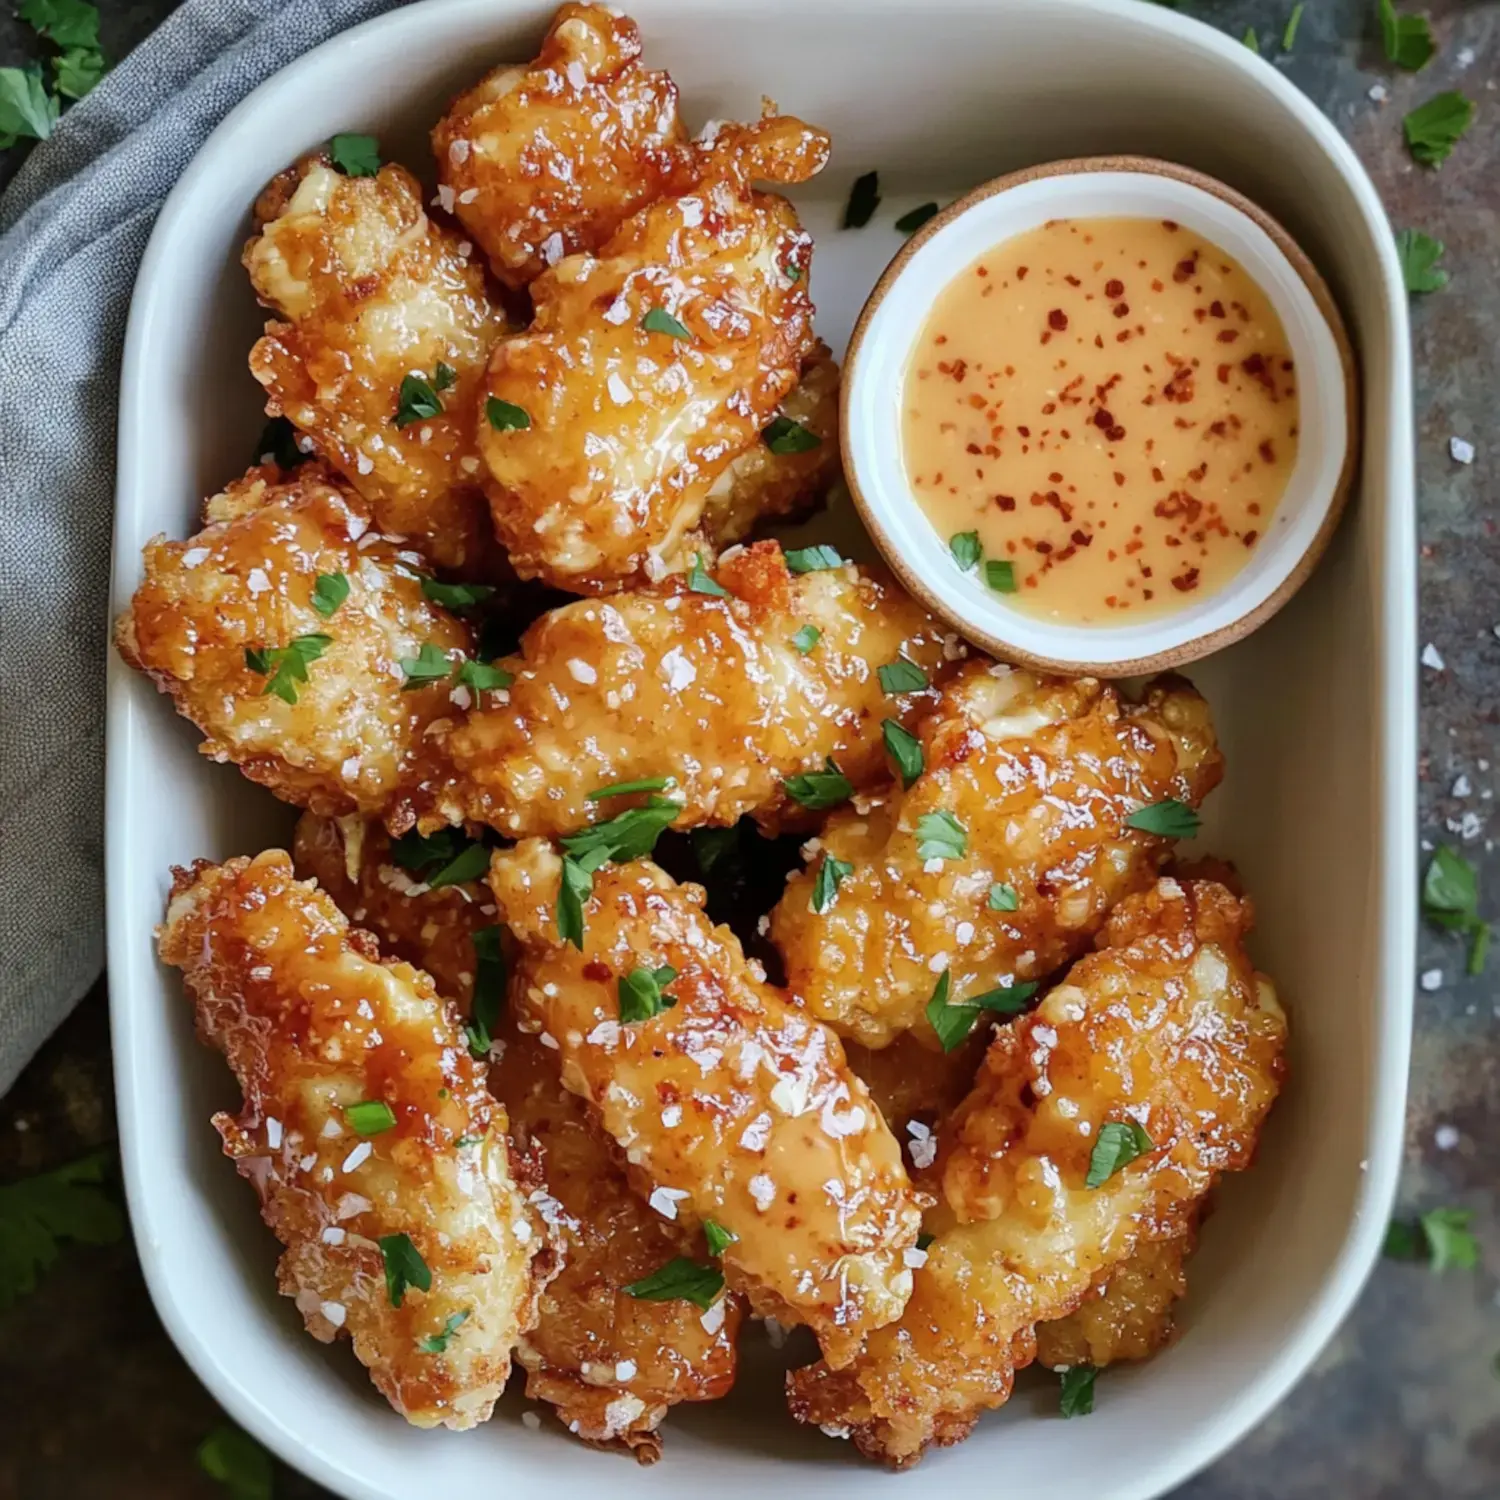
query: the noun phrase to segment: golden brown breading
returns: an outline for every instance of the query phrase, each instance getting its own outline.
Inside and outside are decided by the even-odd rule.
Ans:
[[[1172,1342],[1176,1333],[1172,1310],[1187,1290],[1184,1264],[1194,1247],[1197,1226],[1193,1215],[1171,1235],[1141,1243],[1132,1255],[1096,1280],[1094,1294],[1066,1317],[1036,1325],[1037,1362],[1053,1369],[1085,1364],[1100,1368],[1116,1362],[1144,1360]]]
[[[1080,960],[1033,1013],[998,1030],[978,1082],[949,1129],[942,1162],[945,1203],[928,1221],[937,1232],[901,1322],[876,1331],[852,1368],[811,1365],[788,1378],[794,1415],[855,1439],[862,1451],[898,1467],[914,1462],[929,1444],[961,1441],[981,1413],[1008,1398],[1014,1372],[1036,1352],[1033,1324],[1063,1317],[1079,1305],[1101,1274],[1127,1260],[1142,1240],[1176,1234],[1220,1173],[1246,1168],[1284,1072],[1285,1020],[1269,981],[1254,972],[1242,944],[1252,918],[1248,907],[1219,886],[1162,880],[1149,891],[1128,897],[1109,918],[1106,948]],[[1085,1183],[1104,1126],[1143,1126],[1150,1146],[1091,1189]]]
[[[416,554],[403,552],[371,531],[368,510],[327,469],[311,463],[282,478],[272,466],[252,471],[207,503],[208,525],[184,543],[157,537],[144,548],[144,578],[116,627],[116,643],[126,661],[143,671],[207,737],[200,751],[213,759],[233,763],[284,800],[333,816],[358,811],[405,827],[435,765],[429,734],[452,709],[446,681],[404,690],[402,663],[430,644],[455,664],[472,646],[467,626],[423,596]],[[319,577],[346,579],[349,594],[330,616],[314,607]]]
[[[445,197],[502,282],[522,287],[566,255],[599,249],[623,220],[660,195],[687,140],[678,115],[677,91],[668,74],[640,67],[641,41],[635,22],[600,5],[570,3],[559,7],[536,59],[528,65],[502,65],[456,99],[431,136]]]
[[[1185,682],[1162,680],[1139,705],[1122,704],[1114,689],[1093,679],[1058,679],[975,661],[952,682],[921,732],[926,769],[909,790],[867,814],[845,809],[834,814],[821,834],[822,853],[855,866],[823,913],[811,909],[817,866],[791,879],[771,919],[771,936],[786,961],[788,987],[817,1017],[864,1044],[880,1048],[908,1028],[933,1038],[924,1012],[942,970],[949,971],[952,1001],[1045,977],[1087,946],[1120,896],[1148,885],[1171,845],[1163,838],[1125,828],[1125,819],[1142,806],[1172,797],[1196,806],[1220,779],[1222,766],[1205,703]],[[941,819],[956,819],[966,846],[959,858],[943,855]],[[996,882],[1011,886],[1020,904],[1014,911],[992,909],[989,896]]]
[[[425,975],[403,963],[379,961],[373,939],[351,930],[328,896],[295,879],[286,853],[272,852],[178,871],[159,942],[161,960],[184,971],[202,1039],[223,1051],[245,1094],[240,1114],[214,1117],[227,1153],[261,1196],[263,1216],[286,1248],[277,1272],[281,1292],[295,1299],[310,1334],[328,1343],[347,1330],[357,1356],[393,1407],[415,1425],[466,1428],[486,1419],[509,1374],[511,1349],[536,1312],[533,1258],[542,1242],[509,1169],[505,1113],[489,1096],[480,1066],[467,1054],[455,1015]],[[361,1103],[387,1109],[390,1126],[349,1110]],[[404,1266],[407,1286],[392,1278]]]
[[[880,785],[890,777],[880,734],[883,715],[913,726],[936,698],[932,691],[886,696],[877,669],[904,654],[936,682],[948,675],[962,648],[883,574],[849,565],[792,576],[776,543],[761,543],[729,556],[716,574],[729,598],[692,590],[680,578],[551,611],[526,631],[519,655],[501,663],[516,678],[503,705],[472,712],[447,743],[461,782],[446,817],[487,823],[508,836],[564,833],[612,816],[627,804],[618,798],[588,801],[588,795],[612,784],[665,775],[676,779],[670,795],[685,805],[678,825],[730,824],[750,812],[769,828],[797,809],[784,791],[786,777],[821,769],[830,756],[857,790]],[[822,633],[805,654],[792,639],[807,625]]]
[[[491,1089],[507,1107],[517,1147],[538,1150],[548,1191],[556,1202],[549,1215],[562,1244],[563,1268],[542,1294],[537,1325],[522,1340],[516,1357],[527,1372],[527,1395],[554,1405],[562,1422],[586,1442],[624,1444],[643,1462],[653,1461],[660,1453],[659,1427],[671,1405],[722,1398],[733,1385],[736,1368],[736,1338],[743,1311],[742,1299],[727,1293],[705,1311],[687,1300],[651,1301],[630,1296],[623,1288],[644,1279],[681,1254],[705,1264],[709,1258],[700,1232],[661,1216],[630,1189],[610,1141],[590,1118],[586,1104],[562,1086],[557,1055],[534,1038],[509,1031],[491,1075]]]
[[[773,117],[752,126],[731,126],[687,155],[671,191],[623,223],[595,256],[570,256],[531,283],[536,318],[528,330],[496,345],[484,387],[491,419],[478,422],[494,525],[518,573],[576,593],[601,593],[685,567],[704,544],[689,537],[702,516],[708,493],[735,455],[757,442],[815,347],[807,279],[812,244],[785,198],[751,190],[752,179],[797,183],[822,168],[828,137],[794,119]]]
[[[504,314],[486,287],[484,272],[456,231],[433,223],[423,211],[420,184],[402,167],[387,164],[375,176],[342,176],[322,157],[313,155],[275,178],[256,205],[259,232],[247,243],[243,257],[259,300],[278,314],[250,354],[250,371],[267,391],[267,412],[285,415],[369,502],[381,530],[412,542],[440,565],[480,575],[499,566],[482,491],[474,431],[477,395],[486,361],[504,326]],[[405,421],[401,386],[411,374],[425,379],[443,411]]]
[[[523,949],[511,995],[519,1024],[559,1050],[564,1084],[589,1102],[629,1162],[637,1186],[666,1217],[692,1226],[710,1219],[738,1238],[722,1253],[726,1276],[760,1314],[814,1328],[833,1362],[851,1357],[864,1333],[898,1316],[912,1285],[904,1254],[915,1242],[920,1216],[895,1142],[831,1033],[790,1006],[745,957],[730,930],[708,923],[701,887],[677,884],[648,859],[599,868],[583,906],[582,949],[560,939],[556,915],[562,863],[547,843],[529,840],[494,858],[490,878],[502,915]],[[644,1019],[621,1021],[622,980],[667,966],[667,1007]]]

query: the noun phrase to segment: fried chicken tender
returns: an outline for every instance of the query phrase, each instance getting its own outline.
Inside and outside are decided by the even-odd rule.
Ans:
[[[711,144],[696,145],[665,196],[630,218],[593,255],[570,256],[531,283],[536,319],[527,331],[497,344],[484,386],[490,420],[478,424],[494,526],[518,573],[576,593],[604,593],[684,567],[706,544],[694,535],[712,487],[737,454],[755,445],[815,348],[807,280],[812,244],[785,198],[751,190],[751,181],[801,182],[822,168],[829,148],[826,135],[790,117],[768,117],[753,126],[726,126]]]
[[[351,929],[327,895],[294,879],[288,855],[276,851],[177,871],[158,947],[163,962],[181,969],[195,1004],[200,1037],[223,1051],[245,1095],[239,1116],[214,1116],[227,1153],[260,1194],[264,1219],[286,1247],[277,1271],[280,1291],[294,1299],[310,1334],[326,1343],[345,1331],[378,1389],[412,1424],[463,1429],[487,1418],[508,1377],[511,1348],[533,1318],[541,1238],[509,1169],[505,1112],[489,1097],[480,1066],[468,1055],[454,1014],[425,975],[405,964],[380,960],[372,939]],[[366,1118],[383,1105],[392,1124]]]
[[[523,287],[567,254],[597,251],[625,219],[662,194],[688,140],[678,116],[677,89],[667,74],[640,66],[641,42],[636,23],[599,4],[565,4],[558,9],[537,58],[530,64],[500,66],[456,100],[431,134],[444,193],[464,227],[489,258],[495,276],[512,287]]]
[[[948,969],[953,1001],[1042,978],[1086,948],[1119,898],[1150,883],[1171,848],[1168,840],[1124,826],[1139,807],[1172,798],[1197,806],[1223,773],[1206,704],[1186,683],[1168,678],[1152,686],[1141,705],[1123,704],[1114,688],[1095,680],[1050,678],[975,661],[952,682],[920,731],[926,766],[911,788],[870,813],[840,809],[821,835],[822,856],[854,865],[821,915],[811,908],[817,865],[792,878],[771,919],[771,938],[785,959],[788,988],[817,1016],[845,1035],[877,1049],[911,1028],[931,1044],[933,1033],[924,1013],[938,972]],[[1016,909],[994,910],[991,891],[998,884],[1012,888]]]
[[[648,1277],[679,1255],[705,1264],[709,1258],[701,1232],[664,1217],[633,1192],[616,1160],[614,1145],[591,1118],[586,1104],[562,1086],[556,1055],[534,1038],[510,1032],[491,1074],[491,1088],[507,1108],[518,1148],[537,1151],[553,1205],[550,1216],[561,1241],[564,1265],[541,1296],[538,1323],[521,1341],[516,1357],[527,1373],[527,1396],[554,1405],[562,1422],[585,1441],[624,1445],[642,1462],[652,1462],[661,1454],[658,1430],[670,1407],[680,1402],[713,1400],[728,1394],[736,1374],[736,1337],[743,1314],[742,1300],[730,1293],[704,1311],[688,1300],[651,1301],[630,1296],[623,1288]]]
[[[1251,910],[1221,887],[1164,880],[1122,902],[1109,919],[1105,948],[1080,960],[1032,1014],[998,1029],[979,1080],[949,1129],[942,1166],[945,1201],[927,1222],[937,1232],[902,1319],[873,1333],[857,1363],[842,1371],[823,1361],[789,1376],[791,1407],[797,1418],[852,1436],[863,1452],[898,1467],[913,1463],[928,1445],[961,1441],[982,1412],[1007,1400],[1015,1371],[1036,1354],[1035,1323],[1066,1317],[1088,1296],[1098,1277],[1126,1262],[1142,1242],[1180,1234],[1219,1175],[1247,1167],[1284,1072],[1285,1020],[1269,980],[1254,971],[1242,947]],[[1085,1183],[1104,1127],[1132,1121],[1145,1130],[1150,1145],[1091,1189]]]
[[[251,352],[250,370],[267,392],[267,412],[285,415],[370,504],[382,531],[411,540],[438,565],[479,575],[500,567],[484,501],[474,434],[477,393],[490,351],[504,328],[504,315],[457,231],[430,222],[423,210],[420,184],[404,168],[388,164],[371,177],[342,176],[321,156],[309,156],[273,180],[256,203],[257,234],[245,245],[244,262],[259,300],[277,314]],[[413,374],[425,380],[442,411],[418,410],[404,399],[403,382]]]
[[[684,802],[678,825],[731,824],[748,812],[769,829],[799,810],[784,791],[786,778],[822,768],[830,756],[857,790],[883,784],[889,777],[880,722],[887,715],[912,727],[936,699],[932,691],[886,696],[877,669],[904,654],[937,683],[950,673],[961,648],[883,573],[848,565],[792,576],[778,545],[768,541],[731,555],[717,573],[728,598],[692,589],[677,577],[604,599],[572,603],[546,614],[525,633],[519,654],[500,663],[515,679],[504,705],[475,710],[447,741],[458,779],[457,802],[443,809],[448,818],[486,823],[509,836],[561,834],[607,818],[625,806],[619,799],[587,800],[590,793],[620,782],[671,775],[671,796]],[[822,634],[805,654],[792,639],[806,625]]]
[[[271,466],[252,470],[206,504],[206,527],[184,543],[157,537],[144,548],[144,579],[116,626],[115,643],[126,661],[146,673],[206,736],[201,753],[231,763],[284,800],[330,816],[356,812],[383,817],[394,827],[411,826],[414,805],[435,768],[428,736],[452,710],[445,681],[404,687],[402,663],[429,644],[455,664],[472,646],[467,626],[423,595],[416,556],[371,533],[369,511],[330,471],[311,463],[284,477]],[[316,608],[318,579],[345,579],[349,593],[329,615]]]
[[[736,1237],[721,1257],[730,1286],[745,1293],[756,1313],[812,1327],[835,1364],[852,1357],[864,1333],[898,1317],[912,1286],[903,1253],[914,1245],[920,1217],[896,1144],[833,1034],[792,1007],[745,958],[733,933],[706,920],[701,887],[677,884],[648,859],[599,869],[583,909],[583,949],[561,940],[556,917],[562,862],[542,840],[529,840],[494,857],[490,878],[501,912],[523,950],[511,996],[519,1024],[557,1045],[564,1085],[590,1103],[601,1125],[624,1151],[637,1187],[663,1215],[690,1227],[710,1219]],[[663,970],[666,1006],[645,1020],[621,1020],[621,986],[636,970]]]
[[[1144,1360],[1171,1343],[1176,1334],[1172,1308],[1186,1293],[1185,1261],[1195,1247],[1196,1223],[1191,1219],[1168,1238],[1144,1241],[1129,1258],[1103,1275],[1094,1285],[1096,1294],[1063,1319],[1040,1323],[1036,1326],[1037,1361],[1050,1369],[1085,1364],[1101,1368],[1115,1362]]]

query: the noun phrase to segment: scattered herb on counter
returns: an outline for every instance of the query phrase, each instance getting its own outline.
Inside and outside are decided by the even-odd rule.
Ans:
[[[58,116],[59,106],[56,98],[48,95],[42,79],[41,66],[33,64],[24,68],[10,67],[0,68],[0,150],[8,147],[20,138],[47,139]]]
[[[1422,165],[1439,167],[1451,154],[1456,143],[1469,129],[1475,114],[1475,105],[1459,91],[1451,90],[1439,94],[1405,116],[1402,124],[1412,157]]]
[[[920,228],[938,213],[938,205],[933,201],[918,206],[895,220],[895,228],[902,233],[910,235]]]
[[[64,1240],[93,1246],[117,1242],[124,1234],[125,1218],[104,1187],[109,1157],[103,1152],[96,1152],[56,1169],[0,1185],[0,1310],[35,1290],[39,1273],[47,1270],[58,1260]]]
[[[1475,1269],[1479,1263],[1479,1244],[1469,1227],[1473,1217],[1472,1210],[1442,1207],[1427,1211],[1414,1220],[1393,1220],[1387,1229],[1383,1252],[1390,1258],[1409,1260],[1427,1260],[1434,1275],[1451,1268]]]
[[[1427,18],[1423,15],[1398,15],[1392,0],[1378,0],[1378,16],[1385,53],[1388,60],[1398,66],[1411,71],[1418,71],[1429,62],[1436,52],[1436,44]]]
[[[1260,51],[1260,46],[1258,36],[1254,27],[1247,27],[1241,39],[1243,45],[1258,55]]]
[[[1405,286],[1409,293],[1429,293],[1441,290],[1448,284],[1449,274],[1436,264],[1446,252],[1443,243],[1416,229],[1406,229],[1396,235],[1396,244]]]
[[[843,217],[842,226],[846,229],[863,227],[868,224],[880,202],[878,172],[872,171],[858,177],[853,184]]]
[[[1424,877],[1421,896],[1423,915],[1432,923],[1447,930],[1466,934],[1470,940],[1467,970],[1472,977],[1483,972],[1490,939],[1490,929],[1478,912],[1478,883],[1476,871],[1462,855],[1447,845],[1439,845],[1434,851]]]
[[[1281,44],[1282,51],[1289,53],[1293,50],[1297,34],[1306,5],[1300,0],[1294,6],[1290,14],[1282,35]]]
[[[255,1439],[238,1427],[224,1424],[211,1431],[199,1445],[196,1455],[199,1466],[205,1474],[225,1486],[233,1500],[271,1500],[273,1489],[273,1465],[269,1454]]]

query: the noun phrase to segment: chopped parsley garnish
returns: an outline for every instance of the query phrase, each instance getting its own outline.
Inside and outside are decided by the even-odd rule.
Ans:
[[[496,397],[488,397],[486,401],[486,417],[491,428],[497,431],[529,429],[532,425],[529,413],[522,407]]]
[[[559,937],[582,951],[584,931],[583,905],[592,892],[592,869],[587,869],[573,858],[565,856],[562,863],[556,918]]]
[[[481,879],[488,872],[491,856],[489,847],[479,841],[470,844],[449,863],[427,878],[426,883],[433,890]]]
[[[726,859],[732,859],[738,851],[740,836],[738,824],[723,828],[698,828],[690,831],[690,843],[701,874],[708,875]]]
[[[984,567],[985,581],[991,590],[1001,593],[1012,593],[1017,591],[1017,584],[1015,579],[1013,563],[1008,560],[991,559],[985,562]]]
[[[1483,972],[1490,939],[1489,926],[1478,914],[1478,886],[1476,870],[1458,852],[1446,845],[1439,845],[1434,851],[1424,878],[1421,896],[1423,914],[1432,923],[1447,930],[1467,934],[1470,940],[1467,972],[1474,977]]]
[[[255,450],[255,462],[263,462],[268,458],[283,470],[291,470],[306,462],[308,457],[297,445],[297,430],[286,417],[274,417],[267,422],[260,435]]]
[[[197,1463],[204,1473],[225,1486],[233,1500],[272,1500],[274,1473],[271,1456],[255,1439],[238,1427],[225,1424],[214,1429],[205,1437],[196,1450]]]
[[[391,1306],[401,1308],[406,1290],[413,1287],[425,1293],[431,1289],[431,1271],[407,1234],[403,1232],[379,1237],[378,1242],[383,1259],[387,1291]]]
[[[348,597],[350,586],[347,576],[342,571],[317,575],[311,599],[312,607],[324,618],[331,618]]]
[[[390,843],[390,852],[395,863],[414,875],[431,889],[439,889],[482,878],[489,866],[490,850],[483,842],[470,840],[459,828],[440,828],[428,837],[413,830]]]
[[[45,139],[49,137],[59,114],[59,101],[47,93],[39,64],[33,64],[24,68],[10,67],[0,69],[0,149],[9,146],[18,138]]]
[[[928,202],[914,208],[898,218],[895,222],[895,228],[905,234],[911,234],[920,228],[938,213],[938,206],[936,202]]]
[[[23,0],[15,14],[62,51],[51,59],[55,94],[76,100],[88,93],[107,69],[98,34],[99,9],[85,0]],[[0,149],[11,145],[16,137],[46,138],[60,111],[59,99],[47,96],[39,65],[25,67],[0,69]]]
[[[950,551],[955,561],[962,570],[968,571],[974,568],[982,558],[982,547],[977,531],[954,533],[949,540]]]
[[[1451,90],[1439,94],[1405,116],[1403,126],[1407,142],[1413,158],[1421,164],[1436,167],[1448,158],[1458,140],[1466,133],[1473,121],[1475,105],[1459,91]]]
[[[333,638],[327,634],[311,633],[295,638],[284,647],[268,648],[245,648],[244,659],[248,669],[269,679],[261,695],[273,694],[292,706],[298,702],[300,684],[308,682],[308,666],[323,655]]]
[[[1300,0],[1293,8],[1283,31],[1281,42],[1282,52],[1289,52],[1293,50],[1297,34],[1306,5]]]
[[[837,806],[853,797],[854,787],[830,756],[825,758],[825,770],[797,774],[786,779],[784,786],[788,795],[801,805],[811,810],[823,810]]]
[[[790,550],[784,554],[788,569],[795,575],[841,567],[844,561],[835,548],[823,544]]]
[[[586,794],[585,800],[591,802],[606,799],[612,797],[637,793],[660,792],[667,790],[676,785],[675,776],[660,776],[610,784]]]
[[[950,1002],[951,971],[945,969],[938,980],[932,996],[924,1011],[945,1052],[951,1052],[969,1036],[981,1012],[988,1011],[1006,1015],[1019,1014],[1038,987],[1034,982],[998,988],[960,1002]]]
[[[442,361],[438,361],[435,368],[433,383],[435,389],[440,392],[453,387],[457,379],[457,372],[450,366]]]
[[[922,669],[904,657],[898,657],[896,661],[878,667],[878,675],[883,691],[888,695],[896,695],[923,690],[929,686],[929,679]]]
[[[372,176],[379,171],[381,164],[378,139],[371,135],[351,133],[341,133],[333,136],[330,142],[329,155],[335,167],[346,175],[353,177]]]
[[[918,856],[923,859],[958,859],[966,853],[967,843],[966,831],[953,814],[945,810],[921,815],[917,821]]]
[[[701,554],[694,554],[693,562],[686,579],[688,588],[694,592],[711,596],[725,598],[731,597],[729,591],[717,582],[706,570],[702,564]]]
[[[802,424],[782,415],[777,415],[762,431],[761,436],[766,447],[773,453],[779,455],[791,455],[810,451],[821,446],[822,438]]]
[[[1005,912],[1017,911],[1019,904],[1018,894],[1013,886],[1007,883],[992,883],[988,896],[988,905],[991,910]]]
[[[1107,1122],[1102,1125],[1092,1150],[1084,1185],[1090,1189],[1096,1189],[1134,1159],[1154,1148],[1154,1144],[1143,1127],[1133,1120]]]
[[[460,610],[472,607],[489,598],[495,591],[493,586],[468,583],[447,583],[426,575],[421,578],[422,592],[428,600],[449,609]]]
[[[862,227],[869,223],[880,202],[878,172],[872,171],[859,176],[853,184],[843,217],[842,224],[845,229]]]
[[[564,851],[557,909],[558,932],[561,939],[582,951],[584,930],[583,905],[592,892],[592,874],[607,861],[625,861],[650,854],[661,833],[682,810],[682,803],[652,795],[643,806],[629,809],[606,821],[561,839]]]
[[[730,1245],[738,1241],[739,1236],[711,1219],[705,1219],[703,1225],[705,1237],[710,1254],[716,1257],[721,1256]]]
[[[801,280],[803,273],[802,268],[798,265],[794,264],[790,264],[783,267],[783,272],[787,276],[788,280],[794,283]]]
[[[460,1309],[445,1320],[440,1332],[418,1339],[418,1347],[421,1352],[432,1354],[438,1354],[446,1352],[450,1341],[470,1315],[470,1309]]]
[[[638,967],[619,979],[617,985],[619,1020],[628,1023],[649,1020],[676,1003],[663,993],[663,988],[677,978],[677,971],[668,964],[654,969]]]
[[[821,632],[817,627],[810,625],[803,625],[791,638],[791,644],[803,655],[809,654],[821,638]]]
[[[424,376],[417,374],[407,374],[403,379],[399,389],[398,408],[393,421],[397,427],[404,427],[418,421],[440,415],[444,409],[441,399],[431,384]]]
[[[1171,798],[1141,807],[1126,818],[1125,827],[1172,839],[1192,838],[1198,831],[1202,820],[1194,810],[1178,800]]]
[[[680,340],[690,340],[692,336],[691,331],[684,324],[661,307],[653,307],[646,312],[640,323],[642,329],[651,333],[661,333]]]
[[[101,51],[84,47],[68,48],[52,60],[54,85],[58,94],[73,100],[80,99],[92,90],[108,68]]]
[[[724,1288],[724,1276],[712,1266],[704,1266],[684,1257],[676,1257],[645,1278],[625,1286],[624,1291],[629,1295],[640,1300],[654,1301],[687,1300],[705,1311],[712,1305]]]
[[[1395,1220],[1388,1227],[1384,1248],[1386,1256],[1400,1259],[1428,1259],[1433,1274],[1440,1274],[1449,1268],[1474,1269],[1479,1263],[1479,1243],[1469,1228],[1473,1215],[1469,1209],[1437,1208],[1420,1215],[1416,1221]]]
[[[395,1127],[396,1115],[388,1103],[382,1100],[363,1100],[344,1107],[344,1114],[347,1122],[359,1135],[366,1136],[378,1134]]]
[[[415,689],[446,679],[453,673],[453,664],[443,650],[431,642],[424,642],[415,658],[402,658],[399,663],[404,676],[403,691]]]
[[[489,1054],[498,1026],[506,981],[505,961],[501,941],[501,929],[497,924],[474,930],[472,938],[476,961],[471,1012],[465,1031],[471,1055],[482,1059]]]
[[[1389,61],[1407,70],[1416,71],[1425,66],[1435,54],[1436,46],[1429,22],[1424,15],[1399,15],[1391,0],[1378,0],[1378,14],[1385,53]]]
[[[923,772],[925,763],[923,750],[919,740],[896,720],[887,718],[882,723],[882,736],[886,751],[901,777],[903,787],[909,788]]]
[[[1094,1393],[1097,1368],[1087,1365],[1076,1365],[1062,1372],[1059,1409],[1064,1419],[1091,1414],[1094,1408]]]
[[[477,691],[494,691],[510,687],[514,681],[513,674],[501,667],[467,658],[459,667],[458,682]]]
[[[826,853],[815,879],[812,900],[812,910],[819,915],[825,912],[834,904],[839,886],[846,877],[853,873],[854,866]]]
[[[1405,287],[1411,293],[1429,293],[1441,290],[1448,284],[1448,273],[1436,265],[1445,253],[1444,244],[1418,230],[1406,229],[1396,235],[1396,245]]]
[[[20,1297],[34,1291],[39,1273],[48,1270],[59,1258],[61,1240],[97,1246],[118,1241],[124,1232],[124,1216],[104,1188],[108,1156],[100,1151],[56,1169],[0,1185],[0,1310],[9,1306]]]

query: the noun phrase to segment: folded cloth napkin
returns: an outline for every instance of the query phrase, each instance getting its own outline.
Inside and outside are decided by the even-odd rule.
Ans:
[[[103,965],[103,726],[109,556],[114,490],[116,396],[123,335],[138,265],[160,204],[208,132],[253,88],[311,46],[392,6],[392,0],[187,0],[166,22],[62,118],[51,138],[37,147],[0,202],[0,598],[0,1094],[96,979]]]

